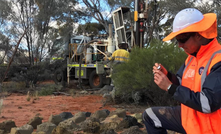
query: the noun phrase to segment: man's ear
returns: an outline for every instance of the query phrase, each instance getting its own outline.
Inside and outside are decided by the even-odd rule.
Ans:
[[[195,36],[195,40],[201,44],[204,44],[204,37],[202,36],[198,33],[196,33]]]
[[[206,45],[211,41],[213,40],[211,39],[207,39],[203,37],[203,36],[198,33],[197,32],[195,36],[196,40],[198,40],[201,45]]]
[[[199,38],[199,40],[203,38],[199,33],[195,33],[197,34],[195,35],[198,40]]]

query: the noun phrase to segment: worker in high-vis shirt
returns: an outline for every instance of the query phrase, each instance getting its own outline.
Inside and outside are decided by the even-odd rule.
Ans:
[[[113,68],[122,63],[123,63],[127,62],[129,59],[129,52],[127,51],[128,47],[128,44],[124,42],[120,43],[118,45],[119,50],[118,48],[116,51],[114,51],[112,55],[105,60],[110,63],[111,63],[111,71],[110,78],[114,72],[115,74],[116,72],[117,71]],[[111,81],[111,86],[114,86],[114,83],[112,78]]]
[[[118,45],[119,49],[117,49],[117,50],[113,52],[112,56],[108,58],[109,61],[113,61],[113,63],[114,65],[128,61],[129,57],[129,52],[127,51],[128,45],[127,43],[123,42],[124,43],[119,43]]]
[[[167,91],[173,98],[181,103],[181,106],[167,107],[151,107],[146,109],[143,114],[143,121],[146,127],[148,134],[166,134],[168,129],[185,134],[221,134],[221,46],[216,39],[217,35],[217,18],[215,13],[210,13],[202,14],[199,10],[192,8],[188,8],[180,11],[175,17],[173,23],[173,32],[163,39],[164,42],[175,38],[178,44],[188,55],[188,56],[185,62],[178,71],[176,75],[169,72],[161,64],[157,63],[153,66],[154,82],[163,90]]]

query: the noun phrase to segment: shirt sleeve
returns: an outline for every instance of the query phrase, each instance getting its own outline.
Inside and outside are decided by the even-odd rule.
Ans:
[[[111,57],[110,57],[107,59],[111,61],[114,60],[116,53],[116,51],[114,51]]]
[[[172,84],[168,91],[169,94],[174,95],[174,94],[176,91],[176,89],[181,83],[182,76],[184,68],[185,68],[185,64],[183,64],[178,71],[176,75],[171,73],[171,72],[168,71],[168,72],[167,76],[170,81],[172,82]]]
[[[182,76],[185,65],[183,64],[178,71],[176,75],[171,73],[171,72],[168,71],[167,78],[168,76],[168,78],[173,84],[180,85],[181,83]]]

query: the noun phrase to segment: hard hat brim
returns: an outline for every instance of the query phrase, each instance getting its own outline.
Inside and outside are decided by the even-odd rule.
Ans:
[[[176,32],[172,32],[167,36],[163,39],[163,41],[167,41],[172,39],[178,35],[182,33],[191,32],[201,32],[206,30],[210,28],[216,20],[216,14],[214,13],[209,13],[202,15],[205,17],[200,21],[195,23],[183,29]]]

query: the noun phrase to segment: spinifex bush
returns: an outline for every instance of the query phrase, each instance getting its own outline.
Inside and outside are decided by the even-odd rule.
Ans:
[[[153,78],[153,74],[152,70],[155,62],[161,63],[168,71],[175,73],[184,62],[186,57],[186,53],[177,46],[173,44],[163,43],[161,41],[155,40],[146,48],[134,48],[130,54],[130,59],[127,63],[116,65],[118,66],[114,67],[116,73],[112,75],[116,89],[116,95],[122,97],[117,97],[123,99],[131,99],[135,93],[141,94],[141,100],[150,105],[172,105],[176,102],[169,98],[167,93],[158,88],[158,86],[154,83]],[[127,96],[126,98],[123,96]]]

